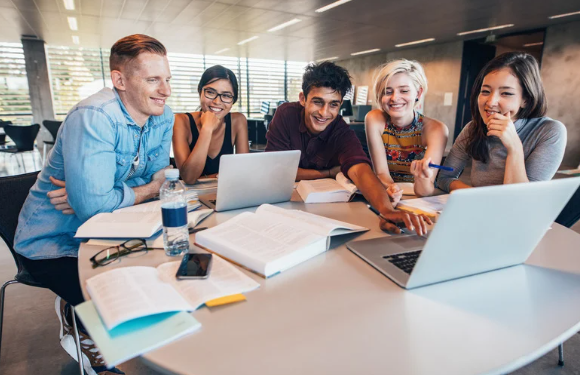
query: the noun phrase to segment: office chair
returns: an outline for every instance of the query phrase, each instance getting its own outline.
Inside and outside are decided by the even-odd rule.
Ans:
[[[4,145],[6,142],[6,135],[3,129],[6,125],[12,125],[12,122],[10,121],[6,121],[0,120],[0,145]]]
[[[1,352],[1,346],[5,295],[5,291],[8,285],[19,283],[33,287],[46,288],[41,283],[34,279],[32,275],[26,270],[20,259],[20,255],[15,252],[14,247],[14,239],[18,222],[18,216],[30,189],[34,184],[38,174],[37,172],[20,175],[0,178],[0,206],[2,209],[2,215],[0,215],[0,237],[4,240],[12,255],[16,264],[17,272],[13,280],[7,281],[0,289],[0,354]],[[72,308],[72,317],[75,336],[80,373],[84,374],[83,369],[80,342],[76,325],[76,319],[74,308]]]
[[[22,155],[25,152],[34,151],[34,143],[37,135],[40,129],[40,124],[34,124],[29,126],[23,126],[5,125],[4,128],[6,135],[16,144],[13,146],[7,146],[0,148],[0,152],[11,154],[11,157],[19,154],[22,162],[22,167],[26,173],[24,159]],[[33,154],[33,164],[35,169],[37,168]]]
[[[43,150],[43,154],[42,159],[44,165],[46,162],[46,155],[47,145],[52,146],[54,146],[56,139],[58,131],[62,123],[62,121],[50,120],[44,120],[43,122],[43,126],[49,131],[52,137],[52,141],[44,141]]]

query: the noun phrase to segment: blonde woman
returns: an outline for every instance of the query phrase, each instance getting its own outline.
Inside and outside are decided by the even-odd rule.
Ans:
[[[440,121],[424,116],[415,109],[422,96],[426,94],[428,86],[424,70],[418,62],[404,59],[390,61],[380,67],[374,81],[375,99],[380,109],[373,110],[366,115],[365,122],[367,141],[375,172],[395,202],[400,199],[402,192],[395,182],[414,182],[414,191],[417,196],[431,196],[435,188],[434,183],[438,170],[429,167],[429,163],[440,164],[442,159],[448,136],[448,127]]]

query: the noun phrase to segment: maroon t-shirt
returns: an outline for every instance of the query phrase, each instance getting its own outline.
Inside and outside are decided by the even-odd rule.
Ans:
[[[339,115],[322,133],[314,136],[309,133],[305,124],[305,109],[299,102],[283,103],[276,111],[273,120],[270,122],[266,136],[267,140],[266,152],[271,151],[300,150],[301,152],[299,167],[306,169],[325,170],[340,165],[342,173],[348,177],[348,170],[354,165],[362,163],[372,164],[364,152],[361,144],[355,134]]]

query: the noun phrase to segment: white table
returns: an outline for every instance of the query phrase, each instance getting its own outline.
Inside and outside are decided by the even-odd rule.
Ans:
[[[333,239],[330,251],[268,280],[246,273],[262,284],[259,289],[247,294],[247,302],[213,308],[202,308],[193,314],[203,324],[200,331],[143,356],[147,364],[163,373],[204,375],[233,374],[398,374],[504,374],[532,362],[580,330],[580,241],[580,235],[555,223],[526,264],[497,271],[408,291],[403,290],[348,250],[344,244],[347,240],[371,238],[384,235],[378,228],[378,220],[363,203],[306,205],[294,201],[279,205],[285,208],[295,208],[369,227],[371,231],[361,235],[350,235]],[[93,270],[88,259],[101,247],[82,245],[79,254],[79,272],[82,286],[88,277],[115,267],[135,265],[156,265],[169,260],[160,250],[137,258],[125,258],[117,264]],[[212,214],[200,226],[212,226],[224,221],[243,210]]]

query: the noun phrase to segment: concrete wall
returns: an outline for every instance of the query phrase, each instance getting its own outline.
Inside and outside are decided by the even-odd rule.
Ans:
[[[576,167],[580,162],[580,108],[578,104],[580,100],[580,76],[579,72],[580,62],[580,21],[548,27],[546,34],[542,62],[541,72],[548,103],[548,110],[547,115],[562,122],[566,125],[568,133],[568,141],[563,163],[564,166]]]
[[[450,135],[448,146],[452,144],[452,136],[455,124],[463,47],[463,42],[457,42],[438,44],[392,52],[337,61],[337,64],[349,70],[355,86],[369,86],[369,97],[374,98],[373,83],[373,76],[377,67],[381,64],[394,59],[404,58],[418,61],[423,65],[429,84],[428,92],[425,97],[423,114],[442,121],[449,127]],[[444,99],[445,93],[451,93],[452,97],[451,105],[444,107]]]
[[[37,123],[41,125],[40,131],[37,137],[38,147],[42,153],[44,141],[51,141],[52,137],[48,131],[42,124],[42,120],[51,120],[55,118],[54,113],[47,57],[45,49],[45,43],[43,40],[29,39],[22,39],[29,90],[33,119],[33,123]]]

